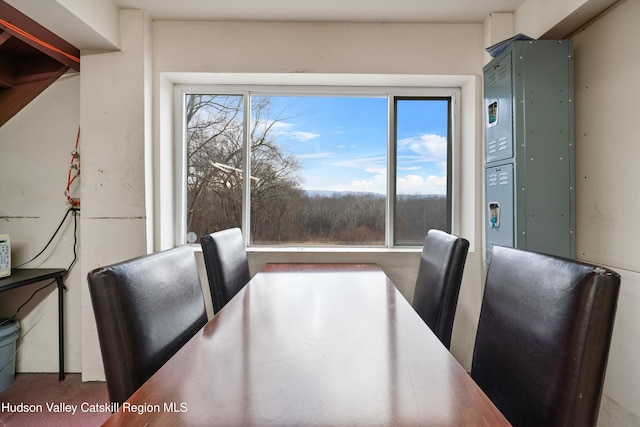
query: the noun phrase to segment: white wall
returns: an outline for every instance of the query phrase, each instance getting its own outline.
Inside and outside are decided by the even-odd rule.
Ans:
[[[156,21],[153,28],[154,60],[158,72],[184,71],[200,72],[285,73],[335,73],[468,75],[476,73],[482,54],[482,24],[357,24],[323,23],[190,22]]]
[[[576,204],[576,252],[579,259],[608,266],[622,275],[622,281],[612,345],[610,354],[599,426],[640,426],[640,338],[640,246],[637,242],[638,216],[640,209],[640,199],[637,195],[637,185],[640,175],[637,163],[640,158],[640,145],[638,141],[638,101],[640,97],[640,87],[636,84],[640,69],[640,32],[637,27],[640,20],[640,1],[628,0],[622,2],[599,19],[573,35],[575,63]]]
[[[12,246],[12,263],[15,267],[29,260],[43,249],[61,222],[69,206],[63,193],[66,187],[71,154],[75,146],[79,122],[79,74],[67,74],[48,88],[36,99],[0,128],[0,233],[10,233]],[[18,318],[22,329],[16,366],[19,372],[58,372],[58,321],[57,292],[55,284],[40,293],[20,311]],[[82,282],[78,263],[66,280],[65,305],[65,317],[66,369],[71,372],[81,372],[80,298]],[[70,213],[48,250],[24,268],[68,268],[73,259],[73,218]],[[38,288],[48,283],[43,282],[0,294],[0,317],[10,316]],[[71,187],[74,197],[78,194],[77,182]]]
[[[122,51],[82,56],[80,115],[83,137],[83,160],[81,184],[82,198],[82,239],[83,257],[81,268],[83,278],[95,268],[145,254],[148,250],[148,191],[148,172],[151,121],[149,117],[151,101],[150,85],[148,81],[150,21],[143,11],[123,11],[120,16]],[[82,287],[82,371],[84,380],[104,379],[102,362],[88,287],[85,280]]]

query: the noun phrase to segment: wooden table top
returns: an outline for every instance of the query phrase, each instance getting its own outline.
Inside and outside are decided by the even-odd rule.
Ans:
[[[430,330],[378,266],[373,264],[269,264],[259,273],[163,367],[153,376],[107,421],[106,425],[135,425],[340,426],[356,425],[431,426],[509,426],[506,420]]]

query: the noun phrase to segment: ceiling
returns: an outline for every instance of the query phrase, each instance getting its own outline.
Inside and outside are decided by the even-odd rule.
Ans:
[[[459,23],[482,22],[491,12],[514,12],[526,0],[111,0],[120,9],[139,9],[146,10],[154,20],[202,20],[287,21],[310,22],[324,21],[343,22],[426,22]]]
[[[370,22],[481,23],[493,12],[515,12],[526,0],[101,0],[91,4],[86,0],[0,0],[0,127],[68,69],[79,70],[79,50],[112,50],[117,46],[101,36],[100,31],[84,20],[83,16],[93,16],[116,26],[108,17],[118,10],[135,9],[145,10],[153,20],[316,22]],[[21,34],[24,29],[30,34]]]

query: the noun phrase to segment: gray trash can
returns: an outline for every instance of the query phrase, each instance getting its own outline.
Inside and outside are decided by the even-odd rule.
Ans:
[[[8,320],[0,319],[0,392],[4,391],[12,385],[15,377],[15,364],[16,342],[19,336],[19,323],[14,320]]]

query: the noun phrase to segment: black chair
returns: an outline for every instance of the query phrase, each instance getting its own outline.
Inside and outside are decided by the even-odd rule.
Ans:
[[[576,261],[510,248],[496,246],[489,265],[471,369],[472,377],[514,427],[532,426],[592,426],[596,424],[620,285],[620,276],[613,271]]]
[[[438,230],[433,229],[428,231],[425,240],[420,262],[412,306],[445,346],[449,349],[455,314],[464,267],[469,247],[469,243],[466,239]]]
[[[201,242],[202,250],[210,288],[214,313],[216,313],[221,309],[248,283],[251,278],[242,234],[240,228],[232,228],[213,233],[202,237]]]
[[[93,270],[87,275],[104,367],[110,402],[123,402],[134,392],[188,341],[207,321],[204,298],[193,249],[186,245]]]

